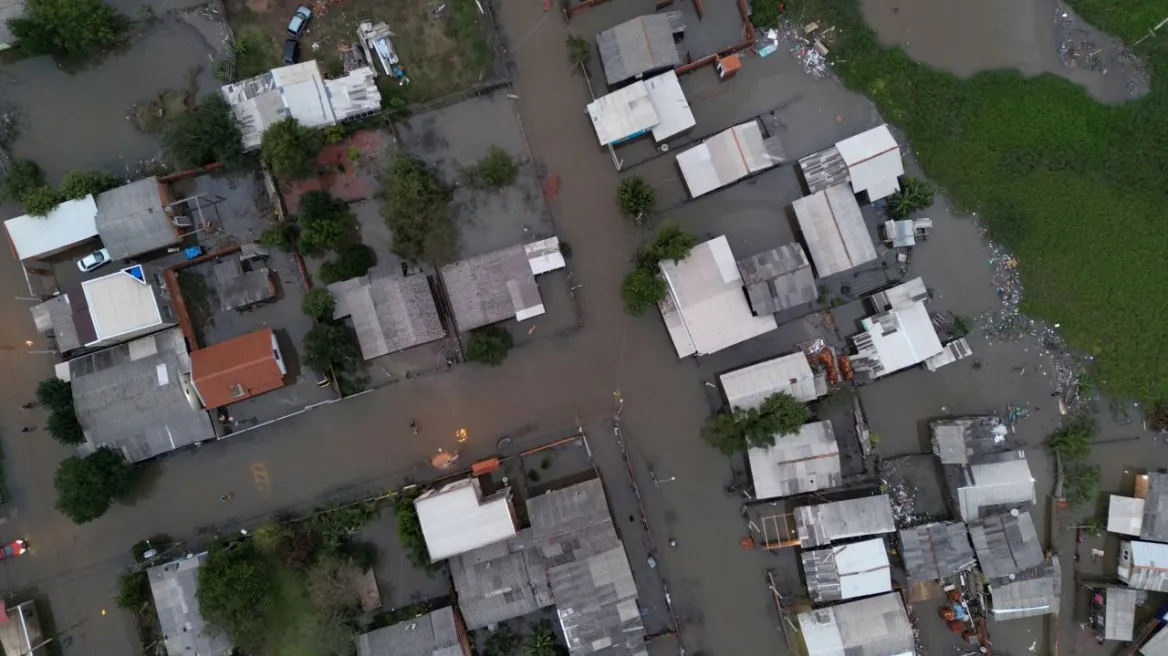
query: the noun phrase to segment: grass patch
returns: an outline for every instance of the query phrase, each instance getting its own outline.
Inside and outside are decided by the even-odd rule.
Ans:
[[[242,80],[259,75],[281,65],[282,52],[281,54],[282,43],[271,35],[276,33],[262,25],[248,23],[257,22],[267,17],[243,9],[242,15],[238,17],[245,26],[237,32],[234,47],[235,57],[234,80]]]
[[[1148,39],[1138,48],[1149,60],[1154,79],[1150,94],[1139,101],[1111,107],[1094,102],[1080,87],[1050,74],[1028,79],[1015,71],[984,72],[966,80],[912,61],[901,49],[882,48],[859,12],[858,0],[798,0],[788,3],[788,13],[797,25],[812,21],[835,26],[838,37],[831,45],[835,69],[846,86],[871,98],[886,118],[905,130],[923,167],[957,204],[983,215],[994,237],[1014,250],[1026,289],[1023,311],[1059,324],[1071,347],[1093,353],[1099,385],[1107,392],[1150,402],[1168,398],[1168,321],[1159,298],[1168,284],[1168,268],[1162,265],[1168,238],[1162,211],[1168,199],[1168,170],[1162,164],[1168,147],[1168,86],[1168,30]],[[1069,0],[1087,19],[1133,43],[1163,18],[1163,5],[1152,0]]]

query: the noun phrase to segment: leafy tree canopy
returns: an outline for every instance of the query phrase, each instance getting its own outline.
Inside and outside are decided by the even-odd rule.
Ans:
[[[649,261],[655,265],[659,262],[669,260],[679,261],[685,259],[698,241],[696,236],[683,230],[676,223],[664,223],[654,236],[643,248],[641,252],[641,259]]]
[[[238,166],[243,163],[244,153],[241,130],[229,105],[219,94],[212,94],[192,110],[182,115],[167,127],[162,136],[162,143],[165,151],[180,167],[189,168],[203,166],[217,161],[229,166]]]
[[[893,219],[900,220],[905,219],[911,214],[916,211],[925,209],[932,205],[934,198],[934,191],[931,184],[925,180],[910,176],[905,176],[902,180],[901,189],[889,198],[888,207],[888,213]]]
[[[275,175],[283,177],[302,178],[314,172],[316,167],[315,160],[323,145],[323,135],[316,129],[302,125],[294,118],[288,117],[272,125],[263,133],[261,145],[262,157]]]
[[[503,362],[513,345],[513,339],[511,333],[502,327],[491,325],[473,330],[467,343],[466,356],[468,360],[484,363],[494,367],[499,365]]]
[[[499,190],[513,183],[518,176],[518,162],[507,152],[496,146],[491,146],[487,155],[474,166],[466,171],[467,181],[471,186],[482,189]]]
[[[1097,467],[1089,466],[1080,462],[1075,462],[1066,467],[1064,471],[1063,490],[1064,499],[1072,507],[1084,506],[1095,500],[1098,491],[1099,471]]]
[[[398,153],[393,156],[383,180],[381,192],[382,214],[393,235],[393,251],[401,257],[412,262],[426,261],[445,262],[454,256],[457,243],[457,230],[450,214],[449,204],[452,198],[452,190],[438,178],[436,173],[417,159],[402,153]]]
[[[327,285],[332,283],[365,275],[376,263],[376,256],[373,249],[364,244],[359,243],[350,245],[341,250],[334,260],[327,261],[322,264],[318,273],[319,278]]]
[[[654,210],[656,201],[655,189],[638,176],[634,175],[622,179],[618,189],[618,205],[623,215],[639,224],[643,222]]]
[[[265,634],[263,630],[270,608],[270,589],[273,585],[273,575],[269,566],[247,541],[213,549],[209,552],[206,563],[198,570],[197,598],[201,615],[210,627],[225,634],[236,647],[249,651],[261,643]]]
[[[104,447],[83,458],[72,456],[61,462],[54,479],[54,484],[58,495],[57,508],[78,525],[97,519],[107,511],[114,499],[121,497],[132,491],[137,481],[137,476],[133,466],[125,462],[120,453],[108,447]]]
[[[314,288],[307,293],[302,302],[302,311],[307,315],[318,321],[332,319],[336,303],[331,293],[326,288]]]
[[[66,408],[73,411],[73,399],[71,391],[71,383],[52,376],[39,382],[36,391],[37,402],[51,410]]]
[[[99,0],[27,0],[23,17],[7,21],[10,29],[19,42],[22,50],[36,55],[77,56],[108,50],[116,44],[124,21],[112,8]]]
[[[1089,454],[1091,449],[1091,442],[1094,436],[1096,428],[1095,422],[1089,416],[1081,415],[1074,418],[1050,436],[1049,445],[1053,451],[1066,461],[1071,462],[1083,461]]]
[[[91,194],[95,195],[119,186],[120,180],[114,176],[101,171],[90,171],[81,170],[77,171],[70,171],[65,174],[60,185],[59,192],[62,198],[66,200],[73,200],[83,198]]]
[[[63,408],[51,412],[46,422],[46,430],[53,438],[64,444],[74,446],[83,443],[85,439],[83,430],[73,410],[69,408]]]
[[[19,159],[12,161],[0,185],[0,199],[22,202],[29,193],[45,185],[45,180],[43,172],[39,165],[34,161],[25,159]]]
[[[317,254],[337,248],[340,244],[355,228],[356,220],[346,204],[326,191],[313,189],[302,196],[299,207],[298,222],[300,227],[299,246],[302,253],[309,254]]]
[[[779,392],[766,398],[759,408],[744,409],[736,407],[731,411],[716,414],[703,432],[703,436],[710,445],[727,455],[753,448],[774,446],[777,437],[797,433],[808,420],[808,412],[806,406],[796,398],[784,392]]]
[[[621,294],[626,311],[633,316],[642,316],[659,302],[665,298],[668,292],[667,284],[661,277],[655,267],[639,266],[626,276],[622,283]]]
[[[592,46],[589,41],[581,37],[574,35],[570,35],[565,39],[565,44],[568,54],[569,61],[573,68],[586,68],[591,58]]]
[[[326,372],[332,367],[344,371],[354,367],[361,359],[355,336],[342,326],[330,323],[320,323],[309,330],[304,339],[304,361],[313,371]]]
[[[58,207],[61,199],[56,190],[46,184],[35,188],[25,193],[21,201],[27,214],[32,216],[41,217],[45,217]]]

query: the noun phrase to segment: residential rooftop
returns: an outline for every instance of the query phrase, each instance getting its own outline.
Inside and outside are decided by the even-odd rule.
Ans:
[[[545,310],[525,246],[516,245],[440,267],[440,274],[448,296],[458,330],[465,331],[514,318],[521,321],[543,314]]]
[[[85,325],[85,318],[75,314],[74,319],[81,318],[82,322],[76,326],[80,336],[88,339],[92,327],[92,340],[82,344],[88,346],[112,344],[149,332],[155,331],[173,323],[173,316],[164,316],[158,299],[157,292],[147,275],[144,266],[136,264],[110,274],[82,282],[81,288],[88,314],[89,325]]]
[[[837,143],[836,147],[847,167],[851,186],[856,194],[865,193],[871,203],[900,191],[899,177],[905,175],[899,146],[886,123]]]
[[[203,553],[149,568],[147,574],[159,621],[159,627],[168,654],[190,656],[225,656],[231,652],[231,645],[226,636],[212,631],[200,614],[197,595],[198,585],[198,571],[206,562],[208,554]]]
[[[210,410],[235,403],[278,389],[283,386],[287,370],[274,333],[271,328],[266,328],[194,351],[190,354],[192,383],[204,406]]]
[[[691,197],[696,198],[739,181],[751,175],[782,164],[787,160],[785,151],[778,137],[766,134],[758,119],[752,119],[716,134],[676,156],[676,161]]]
[[[969,533],[965,524],[960,522],[939,522],[900,530],[899,534],[901,545],[901,553],[909,580],[917,582],[944,579],[974,567],[976,563],[975,554],[970,542]]]
[[[1039,566],[1044,560],[1043,549],[1030,513],[1015,511],[972,521],[968,524],[969,534],[982,570],[986,577],[993,579],[1005,577]]]
[[[1035,502],[1034,481],[1024,451],[1015,450],[984,455],[975,463],[968,465],[947,465],[943,466],[951,500],[959,517],[967,522],[992,514],[1026,506]]]
[[[444,338],[447,333],[441,322],[427,276],[414,275],[402,277],[380,276],[364,276],[331,284],[328,289],[335,301],[334,320],[350,317],[357,335],[363,358],[367,360]]]
[[[819,294],[809,260],[802,246],[793,242],[738,261],[737,265],[744,283],[752,311],[757,315],[771,314],[810,304],[818,298]]]
[[[872,380],[921,363],[944,350],[924,303],[913,304],[863,319],[862,324],[864,331],[852,337],[856,353],[852,360],[853,369],[858,374],[862,373]]]
[[[942,464],[966,465],[978,461],[983,455],[1009,450],[1009,446],[1006,441],[1008,430],[1000,418],[992,415],[951,417],[931,421],[929,425],[933,452]]]
[[[822,278],[850,270],[877,259],[877,254],[859,205],[851,189],[843,185],[826,188],[797,200],[791,205],[815,268],[817,277]]]
[[[1168,592],[1168,544],[1135,540],[1120,542],[1120,551],[1118,555],[1118,578],[1132,588],[1161,592]]]
[[[516,534],[518,529],[509,489],[484,498],[479,480],[472,477],[450,483],[439,489],[426,491],[414,501],[431,560],[435,562],[510,538]]]
[[[1104,624],[1104,640],[1131,641],[1134,635],[1136,607],[1140,601],[1140,592],[1129,588],[1114,586],[1108,586],[1105,591]]]
[[[844,600],[868,596],[890,591],[892,586],[889,558],[883,538],[874,538],[869,540],[802,551],[800,555],[809,593],[813,602],[819,603]]]
[[[470,656],[471,651],[464,629],[461,625],[455,608],[447,606],[414,618],[358,635],[356,640],[357,656]]]
[[[825,373],[814,373],[806,356],[800,351],[755,364],[723,374],[719,378],[729,406],[755,410],[768,398],[777,393],[786,393],[803,402],[809,402],[826,395],[829,391]]]
[[[608,85],[614,87],[628,81],[678,66],[682,63],[681,55],[676,45],[674,35],[684,30],[684,20],[680,10],[665,13],[640,16],[598,33],[596,43]]]
[[[1060,596],[1062,572],[1059,566],[1058,556],[1052,556],[1048,562],[1031,569],[1016,573],[1013,579],[1003,579],[990,584],[992,618],[998,621],[1005,621],[1045,615],[1057,611],[1061,602]]]
[[[896,528],[889,497],[885,494],[799,507],[795,509],[796,531],[802,548],[807,548],[826,545],[839,540],[894,532]]]
[[[843,482],[839,449],[830,421],[820,421],[806,424],[794,435],[777,436],[773,447],[752,447],[747,453],[756,498],[760,500],[795,495],[839,486]]]
[[[233,254],[215,260],[210,265],[218,298],[222,311],[241,310],[246,309],[261,303],[275,299],[277,294],[275,284],[270,270],[259,261],[254,259],[245,259],[238,254]]]
[[[96,220],[97,229],[103,244],[113,260],[122,260],[157,251],[178,244],[181,239],[181,233],[167,208],[168,198],[165,186],[155,175],[101,193],[96,196],[97,215]]]
[[[63,201],[45,216],[24,215],[6,220],[4,224],[13,253],[18,260],[39,260],[65,251],[98,236],[97,221],[97,205],[93,196],[89,195],[80,199]],[[5,0],[0,0],[0,35],[6,27],[2,17]]]
[[[889,593],[797,614],[798,624],[808,656],[834,656],[840,654],[851,656],[912,656],[916,654],[914,632],[899,593]]]

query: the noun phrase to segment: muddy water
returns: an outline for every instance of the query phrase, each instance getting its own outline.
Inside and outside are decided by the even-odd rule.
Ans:
[[[952,0],[861,0],[863,14],[885,44],[898,44],[916,60],[967,77],[980,71],[996,69],[1017,69],[1027,76],[1048,73],[1065,78],[1081,86],[1093,97],[1102,102],[1118,102],[1147,93],[1139,71],[1129,71],[1119,41],[1080,22],[1069,10],[1052,0],[982,0],[975,2]],[[1092,54],[1091,62],[1081,60],[1085,54]]]

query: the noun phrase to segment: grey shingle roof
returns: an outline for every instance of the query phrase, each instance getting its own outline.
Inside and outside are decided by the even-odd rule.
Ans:
[[[1049,614],[1058,608],[1060,602],[1061,576],[1058,557],[1051,557],[1050,563],[1017,573],[1014,580],[1002,579],[991,584],[991,612],[996,620],[1002,621]]]
[[[1147,539],[1160,542],[1168,542],[1168,474],[1157,472],[1148,472],[1148,489],[1144,509],[1143,519],[1141,527],[1141,537]]]
[[[451,606],[430,612],[420,617],[362,634],[357,637],[357,656],[463,656],[465,652],[460,646],[454,610]]]
[[[56,341],[58,352],[65,353],[83,346],[80,340],[78,328],[75,322],[75,313],[69,294],[63,293],[30,308],[37,331],[42,334],[52,332]],[[82,306],[81,311],[84,316],[84,320],[89,320],[83,294],[78,293]]]
[[[970,522],[969,527],[970,537],[983,572],[989,579],[1004,577],[1017,572],[1039,566],[1043,561],[1043,551],[1029,511],[1019,513],[1017,517],[1010,514],[1001,514]]]
[[[542,557],[533,549],[534,531],[529,528],[521,531],[513,538],[450,558],[447,562],[458,594],[458,604],[468,630],[475,630],[510,619],[528,614],[553,604]]]
[[[949,522],[931,524],[900,530],[901,551],[907,573],[912,581],[925,581],[945,578],[974,567],[976,561],[966,525],[960,522]]]
[[[681,63],[681,57],[673,37],[675,31],[682,31],[684,27],[681,11],[640,16],[597,34],[597,45],[608,84],[616,85],[644,74],[672,68]]]
[[[181,329],[174,328],[70,360],[69,365],[75,409],[88,442],[94,446],[110,446],[121,449],[129,461],[136,462],[215,437],[208,412],[191,408],[182,386],[181,375],[190,373],[190,361]]]
[[[1000,418],[993,416],[967,416],[949,418],[933,421],[929,423],[933,451],[942,464],[968,464],[978,461],[980,456],[1010,449],[1005,441],[1006,429]]]
[[[737,262],[754,313],[758,315],[777,312],[812,302],[818,297],[818,291],[808,258],[801,245],[792,243],[746,258]]]
[[[837,147],[833,146],[827,149],[805,156],[799,160],[799,166],[803,174],[810,195],[822,190],[848,182],[850,178],[850,173],[842,156]]]
[[[207,554],[203,553],[196,556],[153,567],[148,570],[148,577],[167,651],[172,656],[224,656],[230,652],[231,646],[225,635],[211,633],[200,614],[197,598],[198,569],[206,562]]]
[[[517,245],[443,266],[441,272],[458,330],[465,331],[514,318],[519,311],[540,307],[542,300],[523,245]]]
[[[97,207],[96,225],[103,244],[110,252],[112,259],[125,259],[174,245],[179,242],[178,232],[165,210],[157,177],[152,176],[99,194],[95,199]]]
[[[215,287],[219,297],[222,309],[226,311],[246,308],[276,297],[276,290],[269,268],[258,266],[253,260],[245,271],[239,254],[224,257],[211,265]]]
[[[856,537],[895,532],[895,524],[888,495],[873,496],[795,508],[796,529],[802,548],[826,545],[833,541]]]
[[[422,274],[403,277],[360,277],[332,284],[328,288],[336,301],[335,318],[351,317],[364,358],[368,360],[376,357],[440,339],[447,335],[441,323],[427,277]]]

